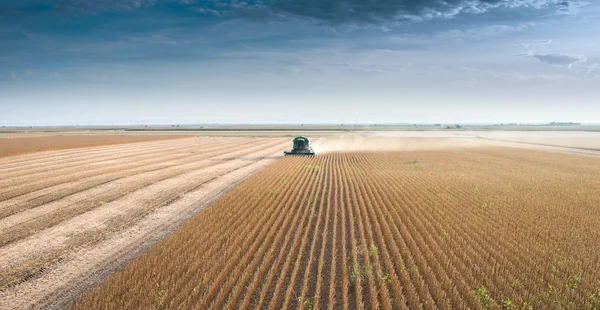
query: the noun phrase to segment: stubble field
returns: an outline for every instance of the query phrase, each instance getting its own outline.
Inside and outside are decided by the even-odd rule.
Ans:
[[[193,138],[113,145],[44,152],[0,158],[0,279],[0,309],[14,309],[63,304],[78,294],[170,231],[249,175],[281,157],[281,152],[289,143],[288,139],[232,138]]]
[[[19,134],[0,134],[0,157],[10,156],[45,151],[71,149],[107,145],[113,145],[140,142],[168,140],[182,138],[186,136],[166,135],[72,135],[34,134]]]
[[[310,158],[284,158],[253,176],[103,282],[79,298],[71,307],[75,309],[119,309],[123,308],[164,309],[364,309],[598,309],[600,305],[600,191],[600,163],[599,158],[503,147],[479,147],[407,152],[391,151],[333,152]]]

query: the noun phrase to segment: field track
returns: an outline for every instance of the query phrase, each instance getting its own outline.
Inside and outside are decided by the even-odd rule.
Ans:
[[[552,309],[600,309],[600,231],[595,227],[600,227],[600,166],[598,158],[500,147],[406,152],[345,152],[320,155],[313,158],[287,157],[261,171],[233,190],[96,287],[83,295],[71,308],[76,309],[176,309]]]
[[[184,219],[199,211],[222,193],[250,174],[281,157],[281,152],[289,143],[288,139],[224,138],[199,138],[191,138],[54,151],[0,158],[0,173],[4,177],[0,181],[0,309],[25,308],[32,305],[59,304],[71,295],[76,295],[107,273],[148,245],[179,225]]]

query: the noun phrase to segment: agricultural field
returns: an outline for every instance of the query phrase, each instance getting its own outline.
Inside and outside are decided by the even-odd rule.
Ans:
[[[333,151],[312,157],[286,157],[263,169],[184,224],[181,228],[153,246],[71,304],[72,309],[433,309],[600,309],[600,162],[598,157],[571,155],[525,149],[487,146],[405,151]]]
[[[489,131],[487,132],[469,132],[459,133],[462,135],[471,135],[486,139],[541,145],[551,146],[566,147],[590,150],[600,150],[600,131],[590,131],[586,132],[578,131],[541,131],[529,132],[517,131],[509,132]]]
[[[600,131],[552,131],[548,130],[530,131],[503,131],[481,130],[477,131],[471,130],[454,131],[365,131],[363,135],[373,137],[424,138],[463,138],[466,142],[476,137],[479,143],[486,143],[494,145],[513,146],[524,148],[559,150],[558,148],[564,148],[562,151],[582,153],[587,150],[592,151],[600,151]]]
[[[190,137],[183,139],[174,139],[43,152],[0,158],[0,279],[0,309],[16,309],[56,304],[72,298],[177,227],[183,222],[253,173],[281,157],[283,149],[289,146],[289,139],[271,138],[223,138]],[[133,136],[122,139],[114,137],[109,141],[135,141],[142,136]]]
[[[76,135],[59,135],[39,133],[40,134],[0,134],[0,157],[11,156],[22,154],[44,151],[68,149],[80,148],[96,146],[121,144],[137,142],[155,141],[182,138],[181,136],[169,135],[92,135],[88,134]]]

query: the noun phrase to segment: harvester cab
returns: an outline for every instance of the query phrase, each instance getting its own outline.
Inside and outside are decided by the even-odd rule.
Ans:
[[[310,146],[310,142],[308,138],[300,136],[293,139],[293,149],[290,151],[283,151],[286,156],[290,155],[303,156],[313,156],[316,154]]]

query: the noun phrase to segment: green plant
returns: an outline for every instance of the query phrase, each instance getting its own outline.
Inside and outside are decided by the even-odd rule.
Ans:
[[[371,255],[371,256],[377,253],[378,249],[375,245],[371,245],[368,250],[369,255]]]
[[[512,309],[512,305],[513,306],[511,299],[509,298],[502,300],[502,309],[504,310],[508,310]]]
[[[305,309],[312,310],[314,306],[314,299],[312,298],[304,298],[303,296],[299,296],[297,299],[299,304],[300,304],[302,309]]]
[[[388,274],[384,274],[382,277],[382,279],[384,283],[388,283],[388,284],[392,282],[393,281],[389,278]]]
[[[589,299],[595,310],[600,310],[600,288],[599,288],[596,293],[593,293],[589,295]]]
[[[580,284],[582,282],[582,278],[577,276],[569,280],[565,285],[568,289],[572,291],[576,289],[577,289],[579,283]]]
[[[513,289],[517,287],[519,283],[519,281],[520,280],[516,279],[515,280],[511,282],[511,286]]]
[[[369,271],[369,267],[367,266],[362,266],[359,261],[354,261],[350,268],[350,274],[349,272],[350,281],[352,284],[361,283],[365,278]]]
[[[196,286],[195,285],[193,290],[194,294],[196,292],[202,287],[202,283],[203,283],[201,279]]]
[[[317,165],[312,165],[308,164],[304,167],[306,171],[313,173],[317,173],[319,172],[321,167]]]
[[[533,310],[533,306],[526,302],[523,302],[523,303],[520,309],[523,310]]]
[[[492,302],[493,301],[491,297],[489,295],[487,288],[483,285],[479,285],[474,288],[474,293],[475,295],[479,300],[480,305],[484,308],[488,308]]]
[[[354,284],[358,282],[359,284],[362,280],[362,274],[360,270],[360,268],[355,265],[350,268],[350,272],[349,276],[350,278],[350,282]]]
[[[155,288],[153,290],[154,295],[156,302],[156,309],[157,309],[161,310],[166,308],[164,301],[165,290],[161,288],[160,282],[158,281],[157,280]]]

